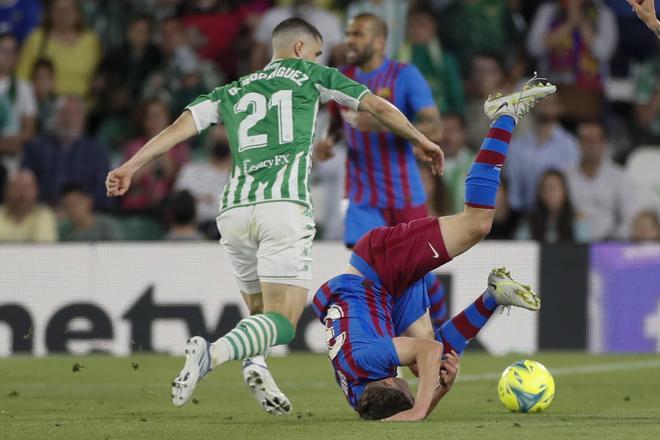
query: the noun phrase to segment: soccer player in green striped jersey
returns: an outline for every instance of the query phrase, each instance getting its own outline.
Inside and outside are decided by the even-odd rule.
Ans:
[[[300,18],[291,18],[280,23],[273,32],[273,59],[265,68],[218,88],[192,102],[177,120],[148,142],[134,157],[107,175],[106,183],[108,196],[121,196],[127,191],[134,175],[147,164],[173,147],[214,124],[224,123],[228,134],[233,164],[231,177],[219,202],[220,208],[217,224],[239,288],[251,314],[232,330],[212,344],[197,335],[186,343],[186,363],[172,384],[172,402],[179,407],[190,399],[198,381],[214,367],[230,360],[244,360],[243,378],[265,410],[272,414],[288,414],[291,410],[291,404],[275,383],[266,366],[264,356],[270,346],[290,343],[295,335],[295,328],[305,306],[311,277],[311,246],[315,231],[309,192],[309,177],[314,129],[319,105],[331,99],[350,108],[369,112],[384,126],[413,144],[419,158],[441,173],[443,164],[442,150],[425,137],[390,103],[370,93],[366,87],[347,78],[336,70],[314,63],[320,52],[322,38],[317,29]]]

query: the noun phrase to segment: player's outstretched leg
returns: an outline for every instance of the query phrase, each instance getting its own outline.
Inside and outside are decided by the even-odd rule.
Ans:
[[[514,306],[521,307],[529,310],[536,311],[540,309],[540,300],[530,287],[522,284],[514,280],[505,268],[491,270],[488,279],[488,286],[485,292],[470,305],[460,313],[452,318],[442,326],[436,334],[436,340],[443,343],[445,353],[453,350],[461,356],[468,344],[478,333],[488,321],[499,305],[507,307]]]
[[[244,360],[242,366],[242,374],[244,381],[255,398],[266,412],[272,415],[284,415],[290,413],[292,407],[290,401],[282,391],[278,387],[267,366],[264,355],[258,355]]]
[[[493,121],[472,166],[468,172],[465,183],[465,209],[463,213],[440,218],[446,250],[453,259],[469,249],[484,238],[490,231],[494,217],[494,210],[497,192],[500,185],[500,174],[507,155],[512,132],[518,120],[530,111],[537,102],[556,91],[556,87],[548,83],[544,84],[535,77],[523,89],[510,95],[490,97],[484,104],[485,113]]]
[[[242,360],[262,354],[270,347],[282,344],[287,344],[295,337],[295,328],[289,319],[277,312],[268,312],[268,313],[253,315],[243,319],[228,333],[211,344],[200,337],[192,337],[186,346],[186,363],[172,384],[172,395],[173,403],[177,406],[181,406],[189,400],[199,380],[213,368],[231,360]]]

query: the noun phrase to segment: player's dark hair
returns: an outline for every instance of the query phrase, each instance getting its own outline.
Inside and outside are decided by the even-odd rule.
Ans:
[[[280,34],[286,32],[291,32],[304,33],[321,41],[323,41],[322,35],[316,27],[300,17],[291,17],[280,22],[275,28],[272,33],[272,37],[275,38]]]
[[[365,389],[358,403],[357,411],[361,418],[367,420],[381,420],[398,413],[412,408],[413,404],[405,393],[398,389],[382,386],[370,386]]]
[[[388,27],[386,22],[380,17],[372,13],[360,13],[353,17],[353,20],[363,20],[361,19],[369,20],[374,24],[374,28],[375,32],[387,40],[388,34]]]

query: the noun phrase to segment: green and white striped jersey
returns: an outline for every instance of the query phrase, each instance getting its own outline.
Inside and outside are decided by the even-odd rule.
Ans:
[[[199,97],[186,107],[191,113],[199,132],[213,124],[221,123],[225,125],[231,149],[233,169],[220,201],[220,212],[235,207],[272,201],[291,201],[311,207],[309,180],[313,139],[319,104],[331,100],[356,110],[363,95],[368,92],[368,88],[346,77],[335,69],[300,59],[284,59],[273,61],[263,69],[215,89],[210,93]]]

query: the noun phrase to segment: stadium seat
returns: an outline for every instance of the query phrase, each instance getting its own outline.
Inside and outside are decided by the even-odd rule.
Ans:
[[[626,172],[633,186],[635,201],[635,206],[638,210],[650,208],[660,211],[660,171],[660,146],[640,146],[633,151],[626,164]]]

